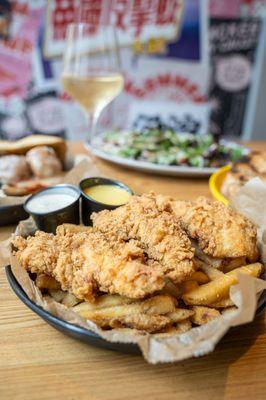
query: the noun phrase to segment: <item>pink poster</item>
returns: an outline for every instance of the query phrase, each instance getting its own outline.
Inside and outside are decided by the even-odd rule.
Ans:
[[[9,17],[6,31],[4,36],[0,41],[0,72],[1,76],[0,85],[0,96],[7,98],[14,96],[16,96],[20,98],[26,96],[27,88],[31,75],[31,66],[33,50],[36,43],[39,31],[39,25],[43,10],[40,8],[31,9],[28,3],[20,1],[14,1],[11,5],[11,12]]]
[[[244,2],[241,0],[209,0],[210,8],[210,13],[211,17],[216,18],[234,18],[239,16],[240,14],[240,10],[241,4]]]
[[[121,46],[131,46],[137,38],[141,42],[147,42],[150,38],[157,39],[164,38],[171,41],[177,37],[179,30],[184,0],[96,0],[83,0],[79,2],[76,0],[48,0],[47,5],[47,12],[44,51],[45,56],[50,57],[61,55],[63,51],[67,25],[72,22],[85,22],[90,24],[91,33],[95,34],[96,52],[97,50],[97,33],[100,25],[112,25],[116,27],[119,40]]]

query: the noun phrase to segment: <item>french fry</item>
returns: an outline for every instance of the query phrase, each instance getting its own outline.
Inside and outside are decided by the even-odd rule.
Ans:
[[[184,282],[183,282],[181,286],[182,288],[182,292],[184,293],[188,293],[193,290],[197,289],[199,287],[199,283],[198,285],[197,281],[193,280],[188,280]]]
[[[52,298],[57,302],[61,303],[61,302],[67,294],[67,293],[61,290],[49,290],[49,293]]]
[[[210,280],[210,279],[204,272],[200,271],[196,271],[192,274],[191,279],[192,280],[196,281],[199,285],[202,284],[208,283]]]
[[[115,306],[111,306],[103,308],[97,309],[92,309],[90,304],[85,302],[78,305],[74,307],[74,310],[80,315],[89,320],[95,321],[96,320],[101,320],[112,319],[124,317],[135,314],[140,314],[142,313],[151,315],[152,314],[166,314],[175,310],[175,302],[173,298],[169,296],[163,295],[158,295],[146,300],[132,303],[133,304],[126,304]]]
[[[192,325],[190,321],[188,319],[178,323],[176,326],[170,326],[165,328],[160,332],[156,334],[156,337],[166,337],[171,336],[175,334],[181,334],[186,332],[191,329]]]
[[[146,300],[137,301],[120,296],[112,295],[104,295],[99,298],[96,303],[92,303],[83,302],[73,308],[78,314],[104,328],[119,328],[124,326],[140,330],[144,330],[151,333],[160,330],[171,323],[170,317],[162,314],[170,313],[175,310],[175,307],[177,303],[174,298],[166,295],[158,295]]]
[[[60,283],[53,278],[45,274],[38,274],[35,282],[37,287],[40,289],[55,290],[57,290],[61,288]]]
[[[216,309],[202,306],[193,306],[192,309],[193,312],[194,310],[194,314],[190,317],[191,322],[192,322],[197,325],[201,325],[205,324],[214,319],[220,316],[220,312],[217,310]]]
[[[223,299],[222,299],[218,302],[213,303],[212,302],[211,307],[218,308],[226,308],[234,306],[234,304],[230,298],[228,297]]]
[[[171,322],[169,318],[163,315],[154,315],[144,314],[136,314],[121,316],[117,318],[107,319],[101,318],[97,319],[97,318],[93,320],[96,324],[102,327],[106,327],[117,328],[125,326],[131,328],[145,331],[151,333],[157,332],[168,326]]]
[[[202,263],[201,266],[201,270],[208,276],[211,281],[220,278],[222,275],[223,277],[223,272],[217,269],[212,266]]]
[[[189,318],[190,317],[194,314],[194,312],[193,310],[177,308],[172,312],[165,315],[170,318],[170,320],[174,323],[178,323]]]
[[[87,306],[89,304],[92,310],[93,309],[98,309],[116,306],[128,304],[130,304],[137,300],[128,298],[123,296],[117,295],[111,295],[107,294],[101,296],[93,303],[87,303],[86,301]]]
[[[86,318],[87,312],[90,311],[94,311],[109,307],[119,306],[132,303],[136,300],[130,299],[122,296],[116,295],[110,295],[106,294],[99,297],[94,303],[84,302],[83,302],[79,304],[75,307],[75,311],[80,315],[85,318]]]
[[[263,265],[259,263],[256,263],[248,265],[236,269],[226,274],[222,274],[222,276],[217,279],[199,287],[183,295],[182,298],[186,304],[191,305],[209,305],[213,303],[217,302],[229,295],[229,291],[230,287],[238,282],[238,274],[243,273],[241,274],[249,275],[254,277],[258,277],[262,273],[263,269]]]
[[[70,307],[72,307],[76,305],[81,301],[77,299],[73,294],[69,293],[67,293],[62,300],[62,304],[69,308]]]

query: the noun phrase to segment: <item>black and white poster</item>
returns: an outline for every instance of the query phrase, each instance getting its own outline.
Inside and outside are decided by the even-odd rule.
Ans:
[[[253,79],[252,73],[255,60],[255,53],[259,37],[260,29],[260,23],[259,19],[211,19],[210,26],[210,34],[212,69],[210,88],[210,103],[211,107],[210,118],[210,131],[217,136],[227,135],[230,136],[239,136],[242,132],[242,128],[244,115],[248,93]]]

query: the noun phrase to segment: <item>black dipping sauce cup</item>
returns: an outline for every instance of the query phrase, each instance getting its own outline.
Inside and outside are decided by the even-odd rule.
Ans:
[[[94,177],[90,178],[83,179],[80,183],[80,187],[82,199],[82,220],[84,225],[93,225],[90,217],[93,212],[99,212],[105,209],[110,210],[115,209],[124,204],[118,205],[111,205],[96,201],[84,192],[84,189],[91,187],[100,185],[104,185],[117,186],[127,191],[132,195],[134,194],[130,188],[124,184],[118,181],[110,179],[99,177]]]
[[[55,233],[58,226],[64,223],[80,224],[79,210],[80,198],[81,194],[79,189],[77,186],[66,184],[60,184],[58,185],[52,186],[42,190],[34,194],[28,198],[24,205],[24,209],[32,216],[39,230],[51,233]],[[54,194],[65,194],[69,195],[73,197],[73,202],[66,206],[60,208],[60,204],[57,205],[56,210],[45,213],[41,212],[32,211],[30,205],[31,200],[45,195]]]

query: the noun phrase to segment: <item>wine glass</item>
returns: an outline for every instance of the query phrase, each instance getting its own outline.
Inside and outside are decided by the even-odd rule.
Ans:
[[[76,100],[86,112],[89,118],[89,128],[88,143],[92,147],[98,119],[100,114],[106,105],[110,103],[123,89],[124,81],[120,68],[119,50],[115,28],[108,26],[101,26],[93,28],[91,25],[84,23],[74,23],[69,25],[67,30],[66,45],[63,64],[63,70],[61,80],[64,90]]]

